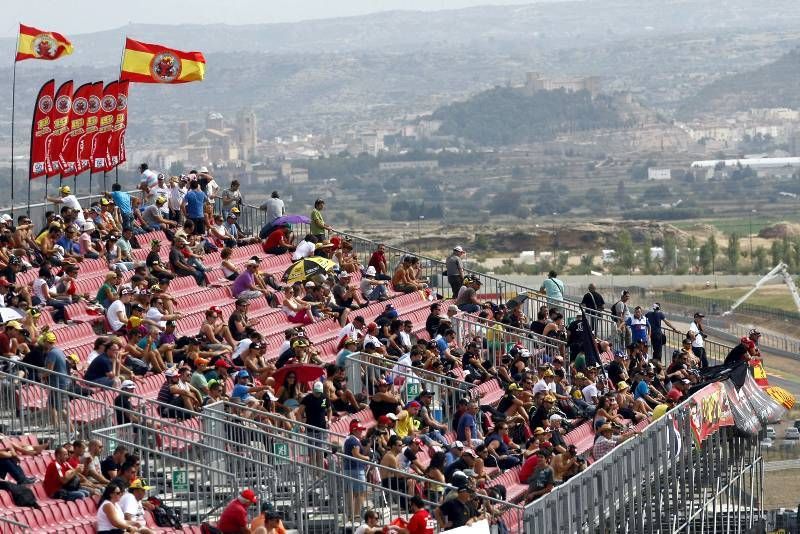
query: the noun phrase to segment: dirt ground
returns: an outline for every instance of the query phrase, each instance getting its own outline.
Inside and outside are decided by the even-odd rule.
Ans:
[[[763,508],[768,510],[782,507],[792,509],[796,509],[800,500],[800,469],[791,469],[774,472],[765,473],[765,487]]]

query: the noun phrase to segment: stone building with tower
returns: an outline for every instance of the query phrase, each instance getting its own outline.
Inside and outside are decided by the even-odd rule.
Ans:
[[[254,157],[258,141],[256,114],[251,110],[240,110],[237,114],[235,122],[228,122],[221,113],[215,112],[209,113],[205,120],[204,129],[192,132],[187,121],[179,124],[179,139],[182,149],[186,151],[186,161],[209,164],[239,160],[247,161]]]

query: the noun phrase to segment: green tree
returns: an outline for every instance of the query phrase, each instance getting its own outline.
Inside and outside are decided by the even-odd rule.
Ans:
[[[630,233],[624,229],[618,233],[616,252],[618,265],[629,272],[633,272],[637,265],[636,254]]]
[[[784,251],[782,242],[776,240],[772,242],[771,249],[772,264],[776,265],[784,260]]]
[[[670,234],[665,234],[663,239],[664,257],[664,262],[665,270],[668,271],[675,269],[677,265],[677,244],[674,235]]]
[[[572,269],[571,268],[570,274],[581,275],[589,275],[593,269],[594,256],[590,254],[581,256],[579,264]]]
[[[690,236],[687,241],[688,265],[690,269],[694,270],[697,264],[697,260],[699,252],[698,249],[698,243],[696,237]]]
[[[640,262],[643,274],[652,274],[653,270],[653,262],[651,252],[652,243],[650,239],[646,238],[641,247],[640,252]]]
[[[734,232],[730,234],[728,241],[728,247],[726,252],[731,272],[737,274],[741,253],[738,234]]]
[[[753,256],[753,271],[757,274],[766,274],[768,266],[767,263],[768,257],[768,253],[764,247],[759,245],[754,251]]]

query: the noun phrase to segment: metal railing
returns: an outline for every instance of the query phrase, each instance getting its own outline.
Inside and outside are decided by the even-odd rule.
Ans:
[[[346,356],[346,370],[349,383],[362,385],[365,391],[371,394],[377,391],[377,384],[388,376],[394,380],[394,387],[404,404],[416,398],[422,390],[433,392],[434,396],[430,408],[431,416],[441,423],[449,423],[455,414],[458,401],[469,397],[474,384],[418,368],[401,366],[396,368],[395,363],[389,360],[364,353],[357,353]]]
[[[551,361],[553,357],[560,355],[566,359],[568,355],[567,342],[558,339],[542,336],[531,331],[510,326],[464,313],[451,317],[453,328],[461,345],[470,341],[475,337],[479,337],[485,340],[483,348],[495,364],[499,363],[502,357],[507,354],[510,348],[516,345],[527,349],[531,354],[531,367],[534,368],[546,362]]]
[[[14,534],[18,532],[27,532],[31,530],[30,526],[24,523],[19,522],[4,516],[0,516],[0,534]]]
[[[695,447],[690,422],[693,416],[690,398],[665,416],[651,424],[636,438],[621,443],[603,458],[591,465],[588,469],[527,506],[525,514],[526,532],[578,533],[589,532],[665,533],[724,532],[757,532],[763,487],[762,458],[758,438],[746,436],[732,427],[724,427],[707,439],[701,447]]]

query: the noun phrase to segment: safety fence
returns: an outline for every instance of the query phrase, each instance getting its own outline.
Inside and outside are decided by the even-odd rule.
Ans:
[[[0,414],[7,434],[35,433],[58,444],[91,437],[100,440],[108,452],[121,445],[143,458],[141,475],[167,504],[181,511],[184,522],[194,523],[216,518],[233,496],[246,487],[254,489],[261,499],[273,503],[283,513],[286,524],[304,533],[333,532],[362,522],[363,512],[368,508],[376,510],[383,524],[410,517],[409,496],[422,495],[428,506],[435,507],[439,498],[455,488],[408,471],[379,466],[374,452],[376,433],[362,443],[363,453],[371,459],[356,466],[343,453],[344,434],[322,429],[255,407],[224,401],[208,404],[200,414],[53,372],[44,377],[43,369],[0,357],[1,364],[12,368],[0,374]],[[482,504],[494,510],[511,532],[522,532],[522,506],[481,496]],[[130,409],[115,401],[121,396],[128,397]],[[429,376],[420,380],[421,387],[432,387]],[[49,380],[52,385],[38,381]]]
[[[525,512],[526,532],[574,533],[593,532],[642,533],[760,532],[761,498],[763,491],[763,461],[758,437],[748,437],[732,427],[723,427],[697,447],[693,439],[691,402],[687,400],[668,414],[651,424],[636,438],[623,442],[581,474],[554,488],[552,492],[528,505]]]
[[[677,292],[669,292],[665,291],[657,294],[661,301],[680,306],[691,308],[709,315],[720,315],[730,309],[736,303],[734,299],[711,298]],[[781,321],[800,321],[800,313],[795,311],[782,310],[778,308],[759,305],[746,302],[737,307],[736,313],[747,315],[753,315]]]
[[[0,517],[0,534],[15,534],[18,532],[26,532],[32,529],[29,525],[1,516]]]
[[[423,390],[434,394],[429,408],[430,414],[440,423],[452,421],[459,400],[470,397],[474,384],[445,375],[434,373],[421,368],[395,364],[388,360],[365,353],[355,353],[347,356],[345,366],[349,384],[363,384],[364,391],[370,394],[377,392],[379,383],[389,378],[394,384],[393,388],[398,394],[403,405],[415,399]]]
[[[566,341],[557,338],[541,336],[529,330],[513,327],[475,316],[462,313],[450,318],[461,347],[475,337],[479,337],[484,340],[484,348],[492,362],[497,363],[507,356],[510,349],[515,346],[527,350],[530,354],[530,363],[532,368],[550,361],[556,356],[568,358],[568,349]]]

